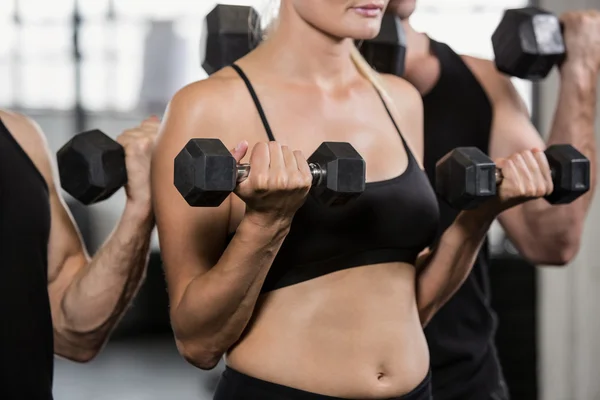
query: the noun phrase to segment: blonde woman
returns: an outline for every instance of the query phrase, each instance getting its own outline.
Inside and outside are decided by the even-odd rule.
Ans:
[[[475,211],[463,212],[429,251],[439,223],[436,197],[421,167],[423,148],[423,112],[419,93],[402,79],[376,75],[359,56],[353,41],[376,36],[387,0],[281,0],[277,22],[272,25],[267,39],[247,56],[205,80],[188,85],[173,97],[166,114],[153,158],[153,189],[158,230],[170,297],[172,323],[179,351],[189,362],[202,369],[212,369],[225,353],[227,365],[214,399],[430,399],[429,354],[422,327],[460,285],[469,269],[492,220],[504,209],[552,191],[549,169],[542,153],[537,153],[535,165],[515,164],[512,159],[498,160],[505,176],[497,198]],[[217,137],[232,149],[237,160],[251,163],[251,174],[222,205],[216,208],[189,207],[173,185],[173,159],[192,137]],[[342,207],[326,208],[307,196],[312,178],[304,155],[311,154],[324,141],[350,142],[366,161],[366,190],[358,199]]]

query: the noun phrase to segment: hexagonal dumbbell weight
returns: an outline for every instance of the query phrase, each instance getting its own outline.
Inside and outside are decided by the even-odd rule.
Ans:
[[[230,152],[219,139],[191,139],[176,157],[174,163],[174,184],[189,205],[196,207],[217,207],[233,192],[237,184],[246,179],[250,172],[250,164],[237,164]],[[365,163],[363,159],[350,144],[337,142],[325,142],[307,159],[313,178],[313,184],[311,191],[312,196],[321,203],[328,206],[342,205],[359,196],[365,190]]]
[[[436,166],[436,191],[448,204],[457,209],[471,209],[476,208],[491,197],[496,195],[497,185],[501,184],[503,177],[500,169],[498,169],[491,159],[480,150],[474,147],[465,147],[455,149],[439,160]],[[550,146],[545,151],[551,170],[554,189],[552,193],[544,198],[551,204],[565,204],[573,201],[588,191],[590,187],[590,161],[572,146],[563,144]]]
[[[453,150],[437,162],[435,183],[436,191],[440,196],[444,200],[455,209],[474,209],[491,197],[496,196],[496,166],[491,159],[476,147],[461,147]]]
[[[545,78],[554,66],[559,64],[564,60],[566,52],[562,31],[561,23],[556,15],[536,7],[523,8],[506,10],[501,21],[492,36],[492,43],[495,55],[495,63],[498,70],[506,74],[523,79],[538,80]]]
[[[87,205],[99,202],[108,198],[127,182],[127,174],[125,164],[125,155],[123,147],[118,143],[99,130],[93,130],[77,134],[57,152],[57,161],[61,185],[64,190],[83,204]]]
[[[247,6],[229,5],[218,4],[206,17],[205,21],[207,30],[205,55],[202,66],[209,75],[234,62],[247,54],[258,44],[258,39],[253,37],[252,29],[258,24],[259,16],[255,9]]]
[[[405,68],[406,46],[406,36],[399,18],[391,14],[387,13],[383,17],[379,34],[375,38],[357,43],[359,50],[365,59],[370,64],[372,68],[381,73],[393,74],[397,76],[403,76]]]

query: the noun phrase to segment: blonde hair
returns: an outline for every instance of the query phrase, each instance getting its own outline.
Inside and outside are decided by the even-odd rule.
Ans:
[[[280,5],[280,0],[269,0],[264,6],[259,15],[260,16],[253,26],[251,26],[251,31],[255,41],[260,42],[266,39],[270,31],[274,30],[277,24]]]
[[[371,67],[371,66],[362,55],[356,45],[353,45],[351,51],[350,57],[360,74],[367,79],[390,105],[394,104],[385,87],[383,80],[378,72]]]

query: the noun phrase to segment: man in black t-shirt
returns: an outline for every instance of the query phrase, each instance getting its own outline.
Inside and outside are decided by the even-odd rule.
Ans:
[[[78,362],[88,362],[100,351],[138,289],[145,275],[154,220],[150,195],[150,156],[160,121],[156,118],[147,119],[138,127],[125,131],[117,140],[125,149],[128,180],[126,186],[127,202],[119,223],[109,238],[92,258],[87,254],[79,232],[60,194],[58,180],[44,135],[35,123],[22,115],[0,110],[0,315],[2,319],[0,330],[0,400],[52,400],[53,354]]]
[[[600,67],[600,13],[596,11],[569,12],[561,16],[568,56],[560,68],[560,93],[548,139],[544,141],[531,122],[527,109],[508,77],[498,72],[492,61],[457,54],[446,45],[430,39],[426,34],[417,32],[410,25],[409,18],[415,9],[416,0],[391,0],[387,9],[401,18],[407,37],[406,78],[420,91],[423,97],[425,122],[425,167],[432,183],[436,161],[457,146],[476,146],[495,159],[531,148],[544,149],[548,144],[570,143],[591,161],[591,190],[569,205],[552,206],[543,200],[532,201],[511,209],[500,216],[499,221],[510,239],[523,256],[536,265],[565,265],[575,256],[579,248],[585,217],[590,205],[595,186],[596,158],[594,132],[597,81]],[[508,394],[494,348],[495,316],[490,304],[487,246],[483,246],[470,275],[458,292],[437,314],[425,328],[431,354],[432,379],[435,400],[477,400],[508,399]],[[451,224],[457,213],[441,202],[442,231]]]

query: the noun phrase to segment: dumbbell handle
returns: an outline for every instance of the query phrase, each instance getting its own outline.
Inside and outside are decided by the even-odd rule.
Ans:
[[[496,184],[497,186],[501,184],[504,178],[504,176],[501,169],[497,167],[496,166],[495,174]],[[550,170],[552,179],[554,179],[556,174],[555,175],[555,171],[552,167]]]
[[[321,184],[324,179],[326,175],[326,170],[318,165],[314,163],[308,163],[313,180],[312,182],[312,186],[316,186]],[[247,179],[250,173],[250,164],[237,164],[237,182],[238,184],[242,182]]]

